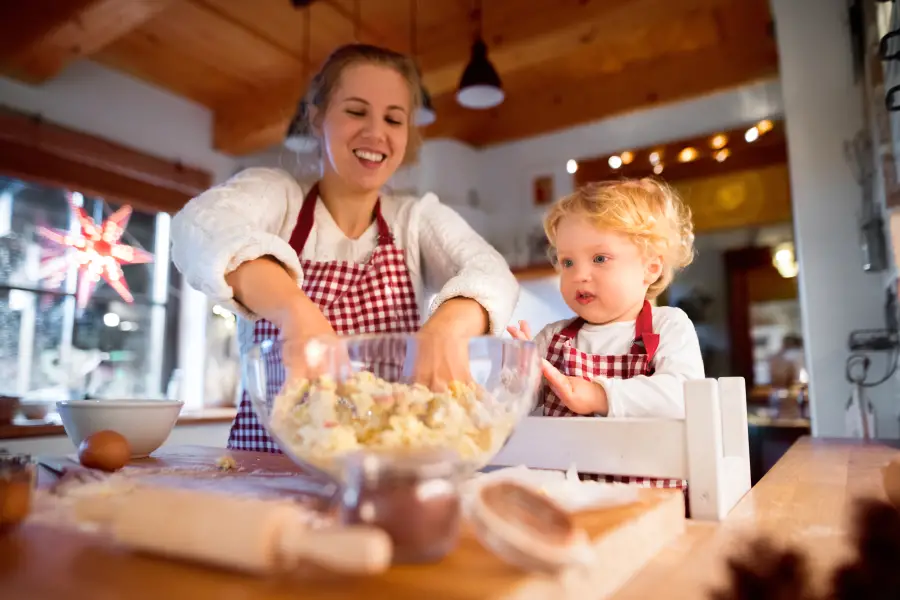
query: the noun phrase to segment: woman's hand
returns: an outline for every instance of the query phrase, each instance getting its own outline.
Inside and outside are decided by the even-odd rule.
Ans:
[[[307,297],[297,284],[296,279],[273,257],[263,257],[243,263],[225,277],[227,284],[232,287],[235,300],[241,303],[256,315],[271,322],[280,330],[281,348],[281,359],[287,371],[286,381],[290,382],[302,378],[311,378],[332,370],[335,359],[330,356],[338,345],[327,344],[317,352],[315,346],[311,349],[307,342],[314,338],[334,338],[336,334],[330,323],[315,303]]]
[[[608,400],[605,389],[601,384],[580,377],[568,376],[562,373],[547,360],[542,359],[542,372],[554,394],[573,412],[580,415],[591,415],[596,414],[605,415],[609,412]]]
[[[347,360],[346,347],[340,343],[337,334],[322,313],[316,307],[316,312],[322,318],[298,308],[297,312],[286,318],[280,328],[280,338],[282,342],[282,361],[286,370],[285,382],[294,382],[304,379],[310,380],[325,374],[333,374],[339,369],[340,363]]]
[[[487,333],[489,322],[487,312],[475,300],[460,297],[447,300],[438,308],[421,329],[418,335],[417,352],[413,374],[413,381],[427,386],[434,391],[444,391],[451,382],[471,383],[472,379],[470,370],[468,349],[470,338]]]
[[[469,338],[452,335],[434,335],[427,332],[417,335],[415,363],[413,369],[413,382],[421,384],[436,392],[446,392],[452,382],[471,383],[472,379],[469,367]]]

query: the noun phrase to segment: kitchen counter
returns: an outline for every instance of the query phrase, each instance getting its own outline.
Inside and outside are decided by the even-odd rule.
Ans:
[[[681,539],[664,550],[634,579],[615,596],[616,600],[633,600],[660,597],[673,600],[709,598],[707,592],[724,582],[724,558],[745,547],[747,540],[757,535],[764,535],[777,543],[795,545],[808,552],[813,579],[821,586],[833,568],[848,557],[847,535],[854,499],[869,497],[884,499],[880,468],[899,454],[900,443],[893,441],[867,443],[851,440],[832,440],[803,437],[796,442],[782,458],[742,500],[720,525],[691,523]]]
[[[0,425],[0,440],[6,440],[23,439],[40,437],[65,436],[65,429],[61,423],[47,420],[43,421],[35,421],[17,420],[12,423]],[[192,411],[182,411],[176,423],[176,427],[187,426],[231,423],[234,419],[237,412],[235,407],[229,408],[208,408]]]
[[[898,452],[886,444],[869,444],[804,438],[797,442],[760,483],[747,494],[722,524],[689,522],[685,534],[662,551],[612,598],[616,600],[702,598],[723,578],[724,557],[745,543],[750,532],[766,534],[783,543],[798,544],[810,550],[815,574],[821,578],[847,552],[846,528],[853,497],[883,497],[879,469]],[[252,597],[264,600],[302,596],[302,581],[287,587],[235,575],[119,552],[71,533],[63,533],[31,523],[0,541],[0,560],[4,573],[4,591],[18,598],[73,598],[124,597],[130,592],[143,597]],[[427,589],[419,587],[422,579],[412,577],[412,567],[397,568],[390,576],[385,598],[480,598],[478,583],[499,576],[485,564],[471,564],[472,577],[441,577],[438,570],[428,577]],[[283,473],[290,468],[283,458],[241,452],[242,459],[261,467],[270,466]],[[208,461],[226,451],[211,449],[181,449],[183,458]],[[342,592],[375,588],[340,582],[329,597],[343,597]]]

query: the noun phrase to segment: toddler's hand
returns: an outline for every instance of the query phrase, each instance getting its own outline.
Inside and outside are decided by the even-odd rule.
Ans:
[[[567,376],[562,373],[548,361],[544,359],[542,363],[543,376],[547,379],[551,389],[570,410],[580,415],[600,414],[605,416],[608,412],[608,401],[604,387],[599,384],[579,377]]]
[[[519,323],[519,327],[511,326],[506,327],[508,332],[514,339],[522,341],[531,341],[532,337],[529,325],[526,321],[522,320]]]

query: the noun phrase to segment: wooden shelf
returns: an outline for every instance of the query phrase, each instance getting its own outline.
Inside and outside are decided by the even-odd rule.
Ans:
[[[532,265],[524,267],[519,267],[511,269],[513,273],[519,281],[530,280],[556,276],[556,272],[553,266],[549,264],[541,264],[537,265]]]
[[[21,439],[38,437],[65,436],[65,430],[61,424],[35,422],[37,423],[16,423],[0,426],[0,440]],[[233,421],[237,412],[235,408],[210,408],[202,410],[182,413],[176,423],[176,427],[229,423]]]

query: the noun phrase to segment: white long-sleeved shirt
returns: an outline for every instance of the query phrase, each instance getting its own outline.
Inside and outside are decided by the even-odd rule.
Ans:
[[[303,281],[301,262],[289,243],[306,193],[291,175],[279,169],[252,168],[243,171],[190,201],[172,220],[172,260],[191,286],[252,322],[258,317],[234,300],[233,289],[225,282],[225,276],[243,263],[268,255],[280,261],[301,286]],[[519,285],[503,257],[471,228],[453,209],[440,203],[435,194],[427,193],[422,198],[381,196],[381,211],[395,238],[394,243],[405,251],[407,266],[423,320],[447,299],[466,296],[480,303],[488,313],[491,332],[496,336],[503,332],[518,300]],[[302,253],[303,260],[366,263],[378,244],[377,224],[373,223],[358,239],[350,239],[339,228],[319,198],[315,208],[314,224]],[[425,307],[426,289],[438,292],[430,307]]]
[[[704,378],[705,374],[698,338],[693,323],[681,309],[665,306],[652,308],[654,332],[660,335],[660,343],[652,362],[656,372],[651,376],[639,376],[628,379],[597,377],[592,380],[604,386],[609,404],[609,417],[685,418],[683,386],[685,380]],[[574,341],[575,347],[583,352],[600,355],[621,355],[629,353],[635,334],[635,320],[602,325],[584,324]],[[548,348],[554,335],[571,322],[571,318],[547,325],[536,335],[534,340],[542,356],[546,357]]]

